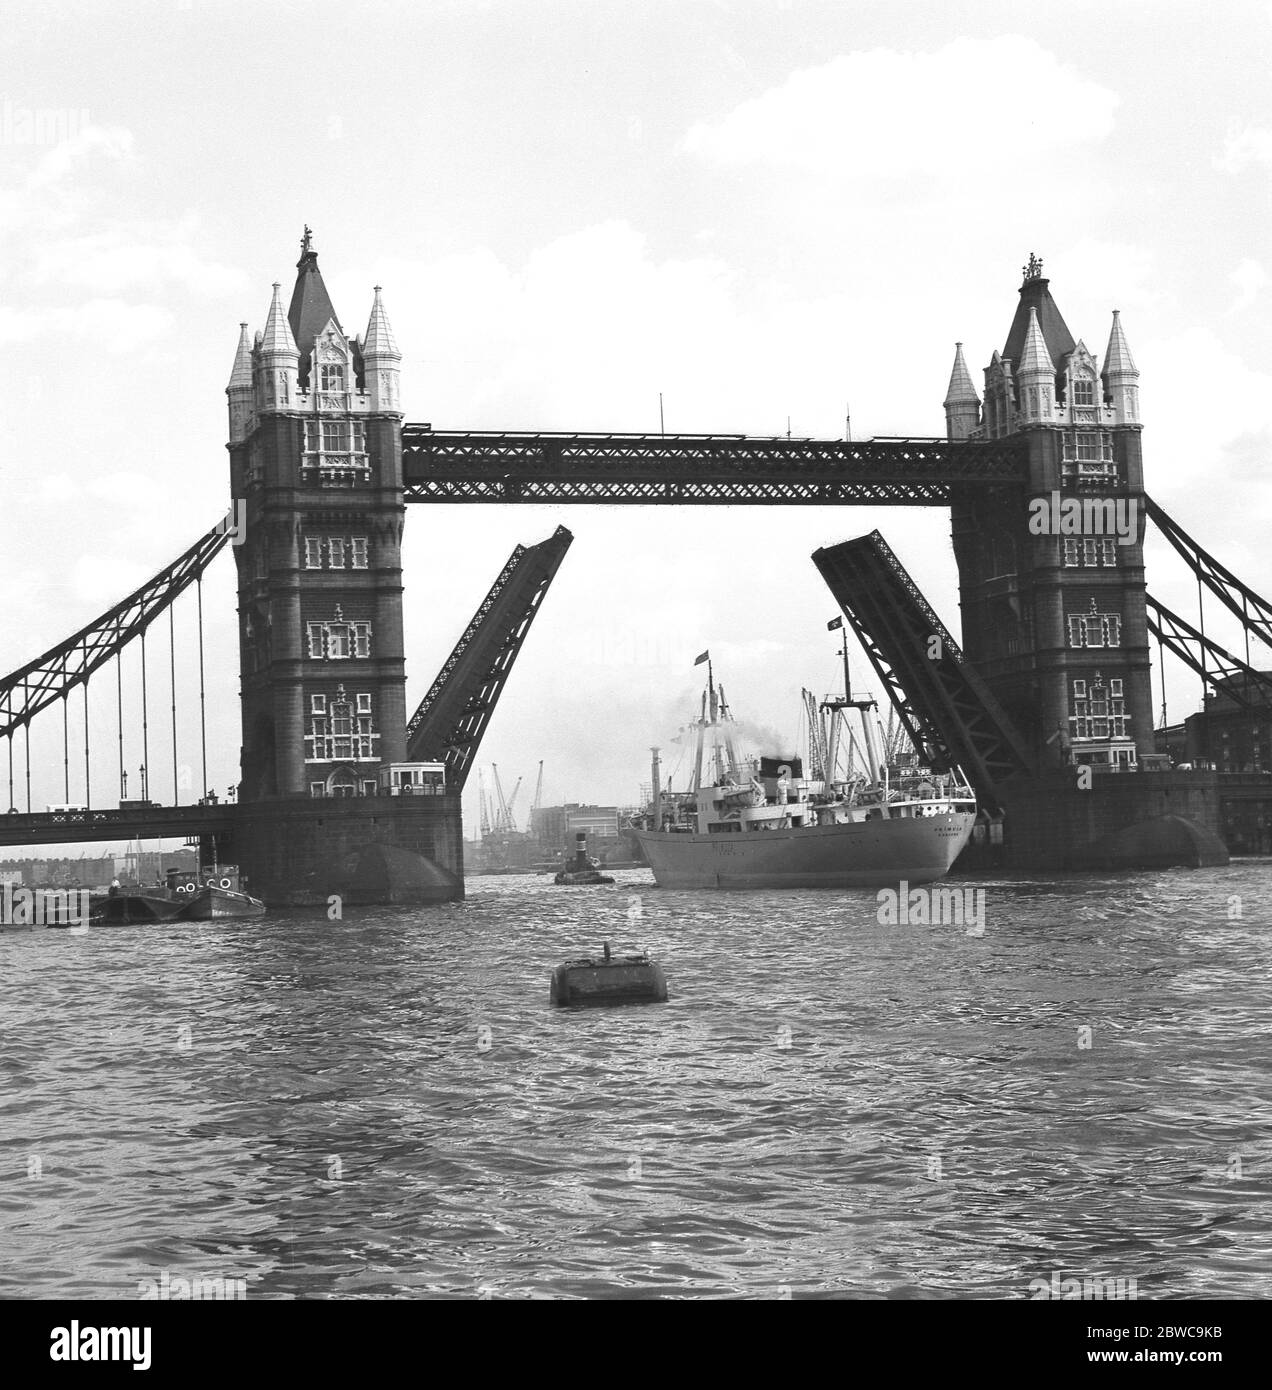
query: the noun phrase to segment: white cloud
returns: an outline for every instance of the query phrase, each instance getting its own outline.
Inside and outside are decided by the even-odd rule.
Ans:
[[[961,38],[935,53],[907,53],[880,49],[841,56],[822,66],[793,73],[784,84],[746,102],[719,120],[695,124],[682,141],[683,151],[729,166],[768,161],[856,180],[866,177],[903,178],[917,173],[956,179],[979,177],[986,147],[1002,169],[1070,145],[1100,140],[1112,130],[1118,95],[1065,66],[1036,42],[1018,35],[984,40]]]
[[[1251,258],[1244,258],[1228,278],[1238,289],[1238,294],[1228,312],[1233,315],[1251,307],[1268,281],[1268,275],[1261,263]]]
[[[80,340],[89,339],[109,356],[120,356],[165,338],[171,333],[175,320],[170,310],[159,305],[133,304],[117,299],[95,298],[74,306],[41,307],[37,309],[0,309],[0,342],[31,342],[36,339],[60,336]]]
[[[1232,127],[1227,134],[1223,153],[1215,159],[1215,166],[1222,171],[1233,174],[1241,172],[1251,165],[1272,165],[1272,130],[1263,127],[1247,126],[1243,128]]]
[[[88,287],[101,295],[118,295],[140,286],[153,291],[171,283],[200,297],[216,298],[242,292],[247,286],[247,277],[239,270],[204,258],[197,249],[198,231],[189,218],[177,223],[118,223],[84,234],[57,239],[39,247],[29,274],[36,287],[50,284]]]
[[[131,131],[125,128],[89,125],[52,148],[40,158],[28,181],[31,188],[45,188],[65,183],[99,155],[119,164],[134,159],[134,138]]]

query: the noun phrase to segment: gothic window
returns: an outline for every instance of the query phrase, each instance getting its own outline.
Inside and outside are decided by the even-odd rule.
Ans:
[[[326,654],[329,659],[346,659],[350,657],[352,649],[351,634],[351,625],[347,623],[332,622],[325,625],[326,645]]]
[[[1073,405],[1080,407],[1093,407],[1095,403],[1095,396],[1094,383],[1091,379],[1084,377],[1077,377],[1072,381],[1073,395]]]
[[[310,781],[310,793],[312,798],[320,798],[326,796],[326,784],[322,781]]]
[[[1120,647],[1120,616],[1113,614],[1102,614],[1095,611],[1093,606],[1091,612],[1084,616],[1071,614],[1068,619],[1069,646],[1074,648],[1091,647]]]
[[[356,696],[356,709],[358,714],[371,714],[371,697],[370,693],[358,693]]]
[[[367,622],[352,622],[345,620],[337,606],[336,619],[326,622],[309,622],[307,626],[308,652],[311,659],[345,660],[352,658],[368,658],[371,654],[371,624]]]
[[[345,378],[343,364],[324,363],[320,370],[320,387],[323,392],[343,391]]]
[[[352,537],[352,569],[368,569],[368,537]]]
[[[1098,672],[1088,691],[1087,682],[1075,680],[1073,684],[1073,712],[1070,718],[1072,739],[1124,739],[1129,737],[1129,719],[1126,714],[1121,679],[1109,680],[1107,688]]]
[[[349,425],[347,421],[322,420],[321,425],[323,452],[348,452],[349,446]]]
[[[1087,538],[1067,537],[1062,540],[1063,550],[1063,564],[1067,567],[1117,567],[1118,563],[1117,553],[1118,543],[1115,538]]]
[[[346,551],[347,543],[344,537],[332,537],[328,539],[329,566],[333,569],[342,569],[346,567]]]
[[[311,713],[316,714],[325,714],[327,707],[326,696],[319,694],[311,696]]]
[[[322,543],[321,538],[309,537],[305,541],[305,567],[311,569],[318,569],[322,567]]]
[[[353,722],[348,701],[333,701],[331,708],[331,743],[330,756],[336,759],[348,759],[353,757]]]

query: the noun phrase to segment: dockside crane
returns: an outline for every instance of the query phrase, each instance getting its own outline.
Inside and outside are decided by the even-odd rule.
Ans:
[[[514,809],[523,779],[519,776],[512,793],[508,800],[506,811],[506,824],[504,828],[508,831],[515,833],[516,829]]]
[[[488,798],[484,783],[483,774],[479,768],[478,772],[479,788],[479,799],[480,831],[483,840],[491,834],[491,821]]]
[[[494,817],[494,828],[498,833],[508,829],[509,812],[496,765],[492,762],[491,766],[494,789],[496,811]]]

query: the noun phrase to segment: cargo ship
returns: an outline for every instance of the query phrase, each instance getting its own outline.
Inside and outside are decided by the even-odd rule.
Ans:
[[[977,813],[975,794],[958,769],[940,775],[918,765],[893,769],[881,758],[867,714],[875,702],[846,695],[836,708],[857,707],[862,717],[861,745],[866,771],[837,780],[835,767],[815,766],[805,778],[801,757],[743,756],[723,689],[715,685],[709,654],[703,653],[709,672],[700,713],[690,726],[695,738],[695,767],[687,791],[662,790],[658,749],[653,750],[651,805],[632,827],[660,886],[670,888],[846,888],[925,883],[944,877],[971,836]]]

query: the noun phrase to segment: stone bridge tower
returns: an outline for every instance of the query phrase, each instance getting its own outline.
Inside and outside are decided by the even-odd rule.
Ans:
[[[983,407],[958,344],[945,404],[950,439],[1017,437],[1029,450],[1027,489],[956,497],[952,507],[953,542],[959,570],[964,651],[1034,747],[1041,770],[1073,762],[1129,768],[1154,749],[1143,551],[1145,516],[1137,371],[1116,309],[1102,368],[1081,340],[1075,342],[1050,292],[1040,261],[1031,255],[1005,345],[985,369]]]
[[[447,891],[423,896],[454,896],[461,863],[457,796],[430,797],[428,807],[386,796],[381,770],[406,760],[406,713],[400,544],[405,513],[401,462],[400,354],[377,287],[365,336],[350,337],[342,327],[322,278],[308,227],[288,310],[276,282],[263,331],[252,340],[244,323],[228,388],[232,495],[242,500],[243,532],[236,542],[242,695],[241,828],[234,850],[262,892],[293,900],[316,899],[359,876],[369,886],[366,850],[387,847],[433,861],[419,872]],[[391,885],[371,899],[392,901],[403,895]],[[454,826],[436,821],[445,804]]]

